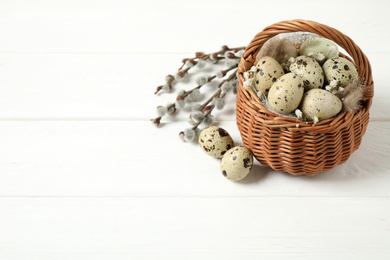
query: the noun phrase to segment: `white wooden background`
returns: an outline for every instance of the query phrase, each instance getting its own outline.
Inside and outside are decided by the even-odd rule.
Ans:
[[[0,260],[71,259],[366,259],[390,259],[390,130],[389,51],[390,33],[389,2],[385,0],[357,1],[314,1],[304,0],[254,1],[220,1],[96,0],[38,1],[18,0],[0,0]],[[187,127],[186,114],[181,112],[158,129],[152,126],[149,119],[155,117],[155,107],[173,99],[173,95],[153,95],[156,86],[162,83],[165,75],[175,71],[184,57],[191,57],[195,51],[216,51],[223,44],[238,46],[247,45],[255,34],[272,23],[297,18],[313,20],[335,27],[349,36],[362,48],[371,61],[375,85],[375,97],[371,112],[371,120],[361,146],[346,163],[329,172],[312,177],[295,177],[274,171],[257,163],[248,179],[238,183],[228,181],[219,173],[219,161],[209,157],[195,144],[181,143],[177,137],[178,132]],[[240,139],[235,123],[234,108],[235,96],[229,95],[226,109],[215,114],[218,125],[229,131],[239,145]],[[175,89],[194,87],[189,83],[181,83]]]

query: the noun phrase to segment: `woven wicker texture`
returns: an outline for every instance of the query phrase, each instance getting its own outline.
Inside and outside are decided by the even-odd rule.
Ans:
[[[239,86],[236,104],[236,121],[245,146],[252,150],[255,157],[261,164],[268,165],[276,171],[287,172],[293,175],[314,175],[331,169],[347,160],[354,151],[358,149],[369,122],[369,109],[371,105],[374,92],[372,75],[370,63],[365,55],[355,43],[347,36],[335,29],[317,22],[302,20],[294,20],[280,22],[267,27],[261,32],[257,34],[247,47],[239,65]],[[361,109],[355,114],[344,112],[333,118],[321,121],[315,124],[311,122],[307,123],[296,119],[282,117],[267,110],[252,91],[243,89],[243,73],[252,67],[257,54],[265,42],[273,36],[287,32],[310,32],[332,40],[346,51],[352,59],[340,53],[340,55],[351,60],[358,69],[359,77],[364,80],[364,101]],[[299,127],[295,126],[298,122]]]

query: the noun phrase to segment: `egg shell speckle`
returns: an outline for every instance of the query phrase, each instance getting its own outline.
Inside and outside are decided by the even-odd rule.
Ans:
[[[302,43],[299,53],[302,55],[308,56],[310,55],[317,60],[320,64],[324,63],[327,59],[338,57],[339,53],[339,51],[337,45],[332,41],[328,39],[320,37],[314,37],[308,39]],[[324,58],[324,59],[321,60],[317,58],[321,55],[317,54],[322,54]]]
[[[286,114],[290,113],[296,109],[299,105],[301,101],[304,91],[304,86],[302,78],[298,75],[294,73],[287,73],[278,79],[272,86],[269,92],[268,99],[268,103],[271,109],[277,113],[282,114]]]
[[[220,169],[223,175],[228,179],[234,181],[238,181],[246,177],[249,173],[253,165],[253,154],[249,149],[245,147],[239,146],[240,147],[235,147],[227,151],[223,157],[220,164]]]
[[[305,117],[312,120],[315,116],[322,120],[327,119],[333,117],[338,114],[341,110],[342,104],[341,100],[336,96],[328,91],[321,89],[313,89],[306,92],[303,96],[303,98],[301,103],[300,108]]]
[[[308,89],[318,88],[322,87],[324,83],[324,73],[320,64],[313,58],[305,56],[300,56],[295,59],[295,61],[291,64],[290,68],[291,72],[293,72],[301,76],[303,80],[305,87],[305,91],[310,90]]]
[[[261,58],[258,62],[256,66],[255,81],[255,87],[258,91],[262,91],[267,97],[268,93],[268,92],[272,85],[277,79],[283,75],[284,75],[284,71],[281,65],[273,58],[269,56],[266,56]]]
[[[198,140],[201,147],[208,155],[218,158],[222,158],[225,153],[234,146],[234,142],[228,132],[222,128],[215,126],[211,126],[201,131],[200,135]]]
[[[347,86],[350,83],[356,78],[358,77],[357,69],[356,68],[350,61],[346,59],[341,57],[336,57],[338,58],[333,58],[326,61],[323,65],[323,69],[325,76],[325,78],[329,84],[332,80],[337,80],[337,85],[343,87]]]

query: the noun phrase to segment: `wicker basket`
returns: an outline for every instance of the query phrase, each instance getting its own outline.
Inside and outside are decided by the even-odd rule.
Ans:
[[[357,45],[347,36],[335,29],[317,22],[302,20],[294,20],[280,22],[265,28],[262,32],[258,33],[247,47],[239,65],[239,86],[236,104],[236,120],[244,145],[251,150],[258,161],[264,165],[268,165],[276,171],[287,172],[293,175],[314,175],[331,169],[347,160],[354,151],[358,149],[369,122],[369,109],[372,103],[373,93],[373,81],[370,63],[367,58]],[[364,80],[364,100],[361,109],[355,114],[344,112],[333,118],[321,121],[315,124],[294,119],[279,116],[271,112],[264,107],[257,96],[251,91],[243,89],[243,73],[253,66],[257,54],[265,42],[273,36],[287,32],[311,32],[329,39],[341,46],[352,58],[352,60],[342,54],[339,55],[345,57],[354,63],[358,70],[359,77]]]

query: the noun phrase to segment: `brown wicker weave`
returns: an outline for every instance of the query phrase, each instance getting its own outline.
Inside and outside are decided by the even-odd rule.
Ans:
[[[236,116],[237,124],[245,146],[251,150],[259,162],[272,168],[277,171],[287,172],[293,175],[314,175],[331,169],[347,160],[354,151],[358,149],[369,122],[369,111],[374,93],[371,67],[367,58],[357,45],[347,36],[335,29],[317,22],[302,20],[294,20],[280,22],[267,27],[261,32],[257,34],[247,47],[239,65],[239,87],[236,106]],[[364,81],[364,94],[365,100],[361,109],[355,114],[344,112],[333,118],[321,121],[315,124],[294,119],[279,116],[271,112],[264,107],[257,96],[251,91],[243,89],[243,73],[252,67],[257,54],[264,43],[270,38],[278,34],[288,32],[311,32],[332,40],[344,49],[351,57],[358,70],[359,75]],[[295,127],[298,122],[299,127]]]

